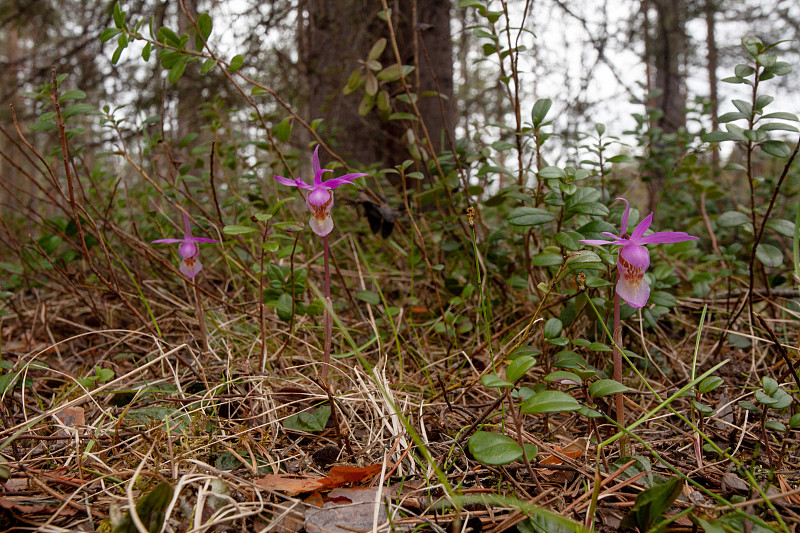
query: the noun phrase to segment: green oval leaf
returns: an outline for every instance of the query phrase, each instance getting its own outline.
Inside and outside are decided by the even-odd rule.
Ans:
[[[772,245],[764,243],[760,243],[756,250],[756,257],[766,266],[773,268],[777,268],[783,264],[783,252],[778,248]]]
[[[524,206],[512,210],[508,217],[509,223],[516,226],[530,226],[543,224],[551,221],[555,219],[555,216],[551,213],[542,209]]]
[[[717,376],[707,376],[698,386],[698,391],[702,394],[707,393],[719,387],[724,383],[723,379]]]
[[[542,123],[551,107],[552,103],[551,99],[540,99],[535,102],[532,111],[531,116],[533,125],[538,128]]]
[[[235,72],[243,66],[244,58],[241,54],[237,54],[231,59],[229,68],[229,72]]]
[[[248,226],[234,225],[228,225],[223,228],[223,233],[230,235],[241,235],[246,234],[253,233],[257,231],[257,229]]]
[[[523,376],[529,369],[535,365],[536,361],[532,356],[524,356],[517,358],[509,364],[506,370],[506,377],[508,381],[515,382]]]
[[[485,374],[481,379],[482,384],[486,387],[491,388],[512,388],[513,384],[493,374]]]
[[[727,211],[718,216],[717,221],[717,226],[723,228],[736,227],[741,226],[749,222],[751,220],[745,214],[737,211]]]
[[[197,22],[200,32],[204,40],[208,39],[212,31],[213,27],[213,20],[207,13],[203,13],[199,15]]]
[[[544,327],[544,334],[546,339],[554,338],[559,336],[563,327],[562,321],[557,318],[549,318]]]
[[[491,465],[504,465],[522,458],[522,449],[516,441],[509,436],[483,431],[478,431],[471,436],[468,442],[468,449],[475,459],[484,464]]]
[[[576,411],[582,406],[570,395],[559,391],[542,391],[534,395],[521,405],[521,414],[554,413]]]
[[[592,398],[596,398],[626,392],[629,388],[612,379],[601,379],[591,384],[589,388],[589,392]]]
[[[551,373],[546,376],[544,380],[549,382],[558,383],[571,386],[580,385],[582,382],[581,378],[572,372],[559,370]]]
[[[770,140],[763,143],[762,146],[762,150],[768,154],[778,158],[786,158],[790,156],[792,152],[790,148],[782,141]]]

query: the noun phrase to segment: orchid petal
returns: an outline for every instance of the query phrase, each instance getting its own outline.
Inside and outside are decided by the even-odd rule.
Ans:
[[[199,247],[195,244],[189,240],[185,240],[179,247],[179,254],[182,258],[187,259],[194,257],[199,255]]]
[[[199,260],[193,257],[184,259],[180,264],[179,270],[190,279],[195,277],[202,269],[202,265]]]
[[[314,233],[322,237],[328,235],[332,230],[334,226],[332,217],[328,216],[322,219],[318,219],[312,216],[309,222],[309,225]]]
[[[182,243],[186,240],[184,239],[179,239],[170,238],[166,239],[159,239],[151,241],[149,242],[152,244],[171,244]]]
[[[201,237],[195,237],[191,236],[188,240],[193,242],[208,243],[219,243],[220,241],[214,239]]]
[[[640,238],[637,242],[641,244],[649,244],[672,243],[682,242],[688,240],[697,240],[699,237],[692,236],[684,232],[676,232],[669,231],[665,232],[657,232]]]
[[[616,244],[616,242],[612,241],[599,240],[591,239],[586,239],[584,240],[580,240],[578,241],[585,244],[594,245],[603,245]]]
[[[630,243],[620,248],[619,257],[623,258],[630,266],[632,268],[646,270],[650,264],[650,255],[648,249],[637,244]]]
[[[318,185],[316,178],[321,175],[322,170],[320,164],[318,154],[319,146],[318,144],[315,148],[312,159],[313,168],[315,179],[315,184]]]
[[[183,212],[184,228],[185,228],[184,235],[185,233],[185,238],[187,238],[191,236],[191,226],[189,218],[186,212]]]
[[[297,187],[298,185],[298,181],[303,181],[298,179],[297,180],[293,180],[280,176],[274,175],[274,179],[283,185],[293,187]]]
[[[322,174],[326,172],[333,172],[333,170],[329,169],[320,169],[320,171],[319,172],[315,174],[313,182],[314,182],[314,187],[319,187],[324,185],[322,178]]]
[[[332,193],[322,186],[313,188],[312,192],[308,196],[308,202],[314,206],[319,207],[323,206],[328,203],[332,200]]]
[[[368,174],[362,173],[351,173],[353,174],[348,174],[335,178],[330,179],[324,182],[324,186],[329,189],[333,189],[341,185],[349,184],[355,179],[359,177],[368,176]]]
[[[620,235],[626,234],[629,217],[630,209],[630,204],[625,198],[619,197],[615,199],[625,202],[626,206],[625,210],[622,216],[621,223],[620,231]]]
[[[649,228],[652,223],[653,213],[651,212],[648,216],[643,219],[636,227],[633,232],[630,239],[631,242],[638,241],[642,236]]]
[[[649,298],[650,292],[650,288],[648,283],[643,277],[637,281],[627,278],[621,275],[616,287],[616,293],[626,302],[632,307],[637,308],[641,308],[645,306]]]

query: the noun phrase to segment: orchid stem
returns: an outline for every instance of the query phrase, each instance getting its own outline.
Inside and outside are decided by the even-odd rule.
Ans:
[[[193,278],[192,283],[194,291],[196,309],[196,313],[203,342],[204,353],[210,352],[207,333],[205,322],[204,310],[202,304],[198,287],[197,278]]]
[[[620,314],[621,300],[619,294],[615,293],[614,301],[613,348],[613,372],[614,380],[621,384],[622,380],[622,353],[620,347],[622,343],[622,332]],[[624,402],[623,393],[615,393],[615,408],[617,424],[621,427],[625,428],[624,409]],[[620,457],[626,457],[630,456],[630,440],[626,433],[620,440]],[[619,280],[619,272],[617,275]]]
[[[325,302],[323,318],[324,324],[324,347],[323,366],[321,372],[321,377],[326,380],[328,373],[328,368],[330,363],[332,325],[332,320],[329,309],[332,309],[330,286],[330,278],[329,257],[330,253],[328,237],[327,235],[323,237],[324,254],[323,252],[324,262],[324,285],[326,302]]]

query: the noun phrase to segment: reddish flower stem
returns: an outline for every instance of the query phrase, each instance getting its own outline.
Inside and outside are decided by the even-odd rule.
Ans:
[[[621,384],[622,380],[622,355],[621,351],[622,337],[622,332],[620,314],[621,300],[619,295],[615,291],[614,304],[613,345],[613,379]],[[621,427],[625,427],[624,406],[623,392],[615,394],[615,408],[617,424]],[[630,456],[629,441],[627,434],[620,439],[620,456],[625,457]],[[618,271],[617,276],[617,282],[619,282],[620,273]]]
[[[208,338],[205,321],[204,310],[200,296],[197,279],[196,277],[191,280],[193,286],[196,308],[196,314],[203,342],[204,353],[209,353],[209,347]]]
[[[323,252],[324,262],[324,278],[325,302],[323,319],[324,323],[324,349],[323,364],[321,376],[324,380],[328,374],[328,368],[330,364],[332,325],[332,318],[329,310],[332,306],[330,289],[329,246],[328,236],[326,234],[323,238],[324,254]]]

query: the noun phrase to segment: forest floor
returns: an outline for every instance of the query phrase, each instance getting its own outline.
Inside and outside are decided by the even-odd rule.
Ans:
[[[240,322],[254,317],[227,315],[225,306],[208,307],[209,351],[186,332],[197,331],[190,294],[169,294],[173,309],[154,309],[162,336],[134,327],[135,320],[118,300],[98,294],[92,305],[104,310],[106,325],[101,325],[86,302],[46,286],[7,300],[2,321],[2,482],[0,486],[0,531],[159,531],[167,515],[167,531],[461,531],[485,531],[576,531],[591,515],[596,531],[616,531],[641,492],[678,471],[687,477],[667,515],[666,531],[795,530],[800,522],[800,456],[796,432],[776,433],[774,426],[738,405],[757,393],[759,375],[773,375],[792,381],[778,346],[761,330],[739,331],[735,347],[724,329],[735,299],[706,302],[687,298],[646,338],[635,319],[624,332],[624,342],[642,350],[653,363],[648,382],[663,399],[690,381],[696,342],[699,370],[727,360],[716,374],[725,382],[702,400],[714,410],[699,423],[704,435],[741,464],[707,451],[678,415],[697,421],[690,397],[680,397],[633,430],[632,457],[621,457],[618,442],[598,451],[598,439],[587,417],[566,413],[516,419],[508,394],[482,385],[480,378],[491,366],[490,351],[480,335],[460,346],[425,328],[431,317],[417,309],[404,309],[394,322],[407,332],[401,345],[389,336],[371,344],[378,327],[371,309],[365,321],[356,313],[340,312],[371,370],[352,355],[334,359],[327,377],[321,374],[318,318],[302,317],[293,325],[269,319],[265,370],[260,366],[260,340],[244,333]],[[494,428],[539,448],[535,459],[494,466],[479,463],[468,450],[468,438],[480,429]],[[503,353],[519,336],[535,309],[522,306],[506,317],[492,338],[492,352]],[[663,403],[632,376],[625,398],[629,425]],[[535,384],[550,372],[545,346],[541,362],[524,379]],[[575,522],[561,523],[552,515],[538,514],[540,530],[528,517],[539,505]],[[597,425],[601,440],[614,435],[616,428],[603,420]],[[775,295],[770,302],[757,302],[757,309],[778,310],[784,303]],[[771,328],[797,333],[797,326],[770,319]],[[699,314],[704,304],[711,304],[699,339]],[[762,525],[743,520],[741,512],[763,516]],[[135,502],[141,525],[124,513]],[[600,398],[597,409],[613,415],[611,407]],[[538,333],[528,343],[544,346]],[[796,336],[782,341],[796,346]]]

